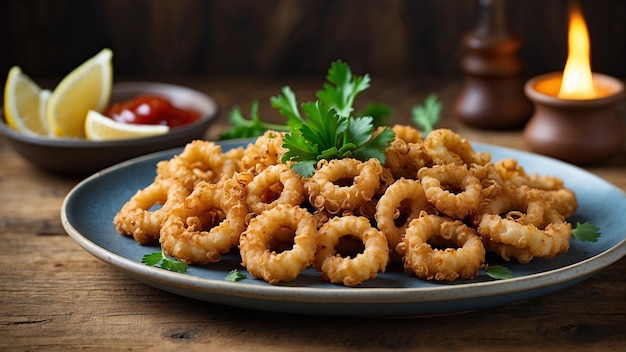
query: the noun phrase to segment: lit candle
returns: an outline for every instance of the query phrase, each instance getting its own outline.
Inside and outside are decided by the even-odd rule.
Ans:
[[[587,27],[579,7],[575,6],[572,10],[569,25],[568,46],[569,50],[568,57],[564,70],[563,78],[558,96],[567,99],[591,99],[600,96],[596,90],[593,82],[590,61],[590,45]]]
[[[570,162],[581,164],[586,164],[605,160],[623,150],[625,136],[624,127],[615,110],[615,104],[624,96],[624,86],[621,81],[607,75],[592,72],[590,61],[590,42],[586,25],[579,7],[573,6],[570,13],[568,40],[568,58],[563,72],[553,72],[530,79],[525,86],[525,93],[535,105],[535,111],[524,130],[525,140],[532,150]]]

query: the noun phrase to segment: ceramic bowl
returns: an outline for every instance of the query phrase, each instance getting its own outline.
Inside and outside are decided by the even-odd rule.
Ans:
[[[181,108],[188,108],[201,112],[201,118],[189,124],[172,129],[167,134],[142,138],[106,141],[92,141],[81,139],[42,137],[27,135],[14,130],[8,126],[3,113],[0,122],[0,129],[14,149],[24,158],[41,169],[49,172],[67,175],[88,175],[112,165],[135,157],[153,152],[182,146],[195,139],[202,139],[207,129],[217,115],[218,108],[214,100],[202,92],[181,86],[166,83],[148,82],[123,82],[114,84],[112,92],[111,102],[129,100],[140,94],[154,94],[166,97],[175,105]]]

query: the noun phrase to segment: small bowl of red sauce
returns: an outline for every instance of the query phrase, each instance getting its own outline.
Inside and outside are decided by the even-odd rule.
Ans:
[[[203,139],[206,131],[217,115],[218,107],[214,100],[203,92],[174,84],[151,82],[120,82],[113,85],[110,106],[102,113],[118,122],[142,124],[159,124],[169,126],[169,133],[140,138],[95,141],[77,138],[63,138],[32,136],[14,130],[7,125],[4,114],[0,120],[0,130],[17,152],[34,165],[44,171],[71,176],[84,176],[94,173],[107,167],[132,158],[154,152],[183,146],[192,140]]]

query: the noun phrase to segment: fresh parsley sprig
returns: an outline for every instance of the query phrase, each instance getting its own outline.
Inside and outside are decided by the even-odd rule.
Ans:
[[[236,269],[233,269],[226,275],[224,279],[227,281],[235,282],[240,281],[247,278],[246,274],[240,272]]]
[[[282,156],[282,162],[291,161],[295,172],[304,177],[309,177],[314,173],[317,162],[323,159],[330,160],[350,157],[365,161],[371,158],[376,158],[383,162],[385,161],[385,149],[395,137],[394,132],[387,128],[383,128],[378,134],[374,135],[373,117],[345,117],[338,114],[334,109],[327,106],[321,101],[313,103],[306,103],[301,106],[308,118],[300,127],[289,133],[284,138],[284,146],[288,151]]]
[[[499,265],[487,265],[485,269],[487,275],[492,278],[498,280],[503,280],[513,278],[513,273],[507,268],[503,266]]]
[[[288,131],[299,127],[304,121],[300,113],[295,93],[293,91],[289,86],[284,86],[281,91],[283,93],[271,98],[270,100],[272,107],[276,108],[280,114],[286,118],[286,127],[288,127]]]
[[[186,273],[188,269],[188,264],[184,262],[178,260],[165,254],[163,250],[156,252],[147,254],[142,257],[141,262],[147,265],[152,266],[157,266],[163,269],[182,273]]]
[[[234,107],[230,112],[228,118],[229,122],[233,125],[233,127],[220,135],[220,139],[249,138],[261,136],[266,130],[285,131],[289,131],[289,126],[285,125],[269,123],[262,120],[259,115],[258,110],[258,101],[254,100],[251,104],[250,109],[250,118],[248,119],[244,116],[239,107]]]
[[[435,93],[432,93],[427,96],[422,105],[418,104],[414,105],[411,112],[412,114],[412,120],[421,130],[425,134],[430,133],[441,118],[442,105]]]
[[[234,107],[229,114],[229,120],[231,127],[225,132],[221,134],[220,139],[249,138],[258,137],[268,130],[289,132],[297,128],[305,121],[301,115],[295,94],[289,86],[284,86],[279,95],[270,98],[270,103],[286,120],[285,124],[270,123],[263,121],[258,112],[258,101],[253,101],[250,110],[250,117],[246,118],[238,107]],[[354,77],[347,64],[340,60],[332,63],[327,75],[327,82],[323,84],[323,89],[316,92],[316,96],[327,106],[334,109],[342,116],[349,116],[354,110],[353,104],[358,94],[369,87],[370,79],[368,75]],[[353,115],[360,117],[368,116],[372,117],[374,126],[383,126],[387,124],[387,120],[393,116],[393,109],[387,105],[370,102],[364,108]]]
[[[354,110],[353,105],[355,99],[358,94],[370,87],[370,78],[368,74],[361,76],[353,76],[349,66],[344,62],[339,60],[332,63],[326,78],[327,82],[323,83],[323,89],[317,92],[316,97],[326,105],[335,110],[338,115],[345,117],[350,116]]]
[[[385,162],[385,149],[396,135],[387,127],[374,131],[392,112],[390,107],[370,103],[362,113],[353,114],[355,98],[370,86],[370,75],[354,76],[346,62],[339,60],[331,64],[323,88],[316,93],[318,101],[299,104],[295,94],[289,86],[283,87],[280,94],[270,99],[271,104],[286,120],[286,125],[269,124],[262,121],[258,113],[258,103],[254,100],[250,110],[250,118],[246,119],[238,108],[233,109],[228,120],[235,126],[222,135],[222,139],[254,137],[260,135],[269,129],[288,132],[283,140],[283,145],[288,150],[281,162],[291,161],[293,168],[300,176],[309,177],[314,173],[317,162],[323,159],[330,160],[350,157],[365,161],[373,157]]]
[[[576,238],[578,240],[582,241],[597,242],[601,234],[599,227],[590,222],[585,222],[583,223],[577,222],[576,226],[572,229],[571,233],[572,237]]]
[[[310,177],[315,171],[315,166],[319,160],[326,160],[346,158],[350,157],[365,161],[371,158],[377,158],[383,163],[385,159],[384,151],[396,135],[386,127],[374,134],[374,118],[370,116],[364,116],[356,117],[351,115],[355,98],[361,92],[369,87],[370,80],[368,75],[360,76],[353,76],[348,65],[341,61],[337,61],[332,63],[327,76],[327,81],[316,95],[319,100],[301,104],[302,112],[301,115],[295,95],[290,89],[284,87],[281,95],[272,98],[272,105],[277,108],[281,114],[287,118],[287,124],[293,128],[284,138],[284,147],[288,150],[282,158],[282,162],[291,161],[295,172],[304,177]]]

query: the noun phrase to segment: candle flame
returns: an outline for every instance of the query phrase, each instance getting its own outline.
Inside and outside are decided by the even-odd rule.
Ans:
[[[581,11],[579,7],[575,5],[571,7],[570,15],[568,41],[569,50],[566,64],[564,70],[563,78],[558,96],[561,98],[574,99],[588,99],[596,97],[597,93],[594,86],[590,62],[590,42],[587,27]]]

